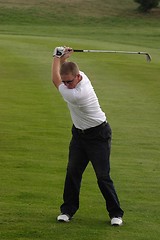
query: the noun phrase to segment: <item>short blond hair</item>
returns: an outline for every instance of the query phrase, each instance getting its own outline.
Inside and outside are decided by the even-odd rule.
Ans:
[[[64,62],[61,67],[60,70],[60,75],[66,75],[71,73],[72,75],[77,76],[75,75],[79,74],[79,69],[77,64],[73,62]]]

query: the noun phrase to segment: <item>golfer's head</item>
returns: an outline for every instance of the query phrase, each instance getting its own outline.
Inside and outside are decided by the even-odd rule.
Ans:
[[[81,77],[79,73],[79,69],[76,63],[72,62],[66,62],[62,64],[60,71],[61,78],[63,83],[70,89],[71,89],[75,88],[77,84],[78,84],[81,79]]]

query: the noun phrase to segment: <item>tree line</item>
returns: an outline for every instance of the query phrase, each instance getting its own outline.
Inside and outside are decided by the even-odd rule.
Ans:
[[[148,12],[153,8],[155,8],[159,6],[160,0],[133,0],[138,3],[139,3],[139,5],[138,10],[142,12]]]

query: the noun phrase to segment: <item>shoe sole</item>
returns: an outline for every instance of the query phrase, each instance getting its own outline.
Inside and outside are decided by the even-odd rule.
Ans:
[[[59,220],[57,219],[58,222],[67,222],[65,223],[70,222],[70,220],[66,220],[60,219]]]
[[[112,226],[119,227],[117,226],[122,226],[124,224],[112,224]]]

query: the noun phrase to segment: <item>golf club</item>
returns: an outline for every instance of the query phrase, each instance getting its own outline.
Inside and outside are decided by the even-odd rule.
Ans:
[[[77,52],[81,52],[88,53],[86,52],[95,53],[111,53],[126,54],[137,54],[146,55],[146,59],[148,63],[149,62],[151,61],[151,56],[146,52],[139,52],[125,51],[117,51],[103,50],[87,50],[75,49],[72,51]]]

